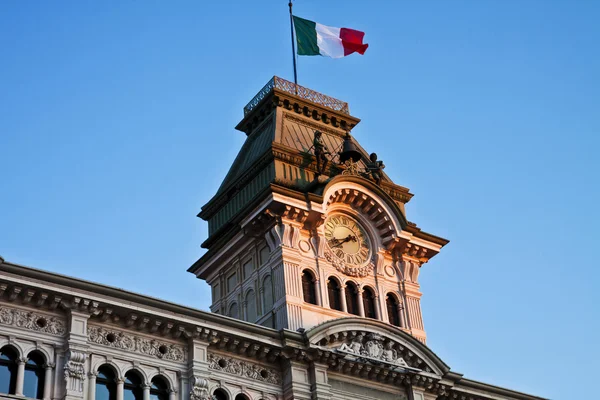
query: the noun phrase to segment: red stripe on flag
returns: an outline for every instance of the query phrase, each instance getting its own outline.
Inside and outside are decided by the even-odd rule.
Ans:
[[[368,44],[363,44],[363,40],[365,33],[363,32],[347,28],[340,28],[340,39],[342,40],[342,44],[344,48],[344,56],[357,52],[362,55],[363,55],[368,47]]]

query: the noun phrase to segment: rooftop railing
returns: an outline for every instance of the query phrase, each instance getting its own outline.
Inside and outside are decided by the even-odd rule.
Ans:
[[[349,110],[348,103],[342,101],[293,83],[284,79],[274,76],[254,97],[244,108],[244,115],[248,114],[274,89],[278,89],[289,93],[323,106],[349,115]]]

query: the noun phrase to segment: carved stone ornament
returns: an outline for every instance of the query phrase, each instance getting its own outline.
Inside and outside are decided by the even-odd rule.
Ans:
[[[336,349],[340,352],[374,361],[380,361],[409,369],[422,370],[422,368],[418,365],[423,363],[421,359],[416,358],[413,354],[394,342],[375,333],[370,333],[366,334],[359,332],[347,343],[343,343]],[[406,352],[408,356],[414,359],[414,362],[408,363],[401,355],[402,352]],[[426,372],[431,372],[430,367],[426,367]]]
[[[280,373],[274,369],[266,368],[259,365],[232,358],[209,353],[208,355],[209,369],[226,372],[232,374],[272,384],[279,385],[281,384],[282,380]]]
[[[366,277],[372,272],[374,268],[374,264],[371,262],[365,265],[361,266],[356,266],[347,264],[339,258],[334,256],[330,251],[326,250],[324,254],[326,259],[331,263],[334,268],[348,276],[355,277]]]
[[[66,326],[64,321],[52,316],[16,309],[4,307],[0,307],[0,324],[8,325],[12,325],[17,327],[35,331],[47,333],[54,335],[64,335],[66,331]]]
[[[209,392],[208,386],[209,382],[207,379],[196,377],[198,376],[192,376],[192,383],[190,393],[190,400],[213,400]]]
[[[84,352],[69,350],[67,356],[67,361],[64,366],[64,378],[66,382],[66,387],[68,391],[77,392],[82,392],[85,375],[84,364],[87,356]]]
[[[357,162],[353,162],[352,160],[346,160],[344,164],[343,164],[345,168],[344,169],[342,173],[342,175],[346,175],[361,176],[361,172],[359,170],[359,166]]]
[[[186,361],[186,351],[185,347],[174,344],[161,342],[157,340],[136,336],[132,334],[90,325],[88,328],[88,340],[91,342],[114,348],[122,349],[126,351],[134,352],[167,360],[182,362]]]

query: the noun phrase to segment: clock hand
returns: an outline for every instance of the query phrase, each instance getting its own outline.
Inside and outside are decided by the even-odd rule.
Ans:
[[[350,235],[350,233],[347,237],[341,240],[340,239],[336,239],[335,238],[336,242],[332,247],[339,247],[344,243],[348,242],[349,241],[356,241],[356,236]]]

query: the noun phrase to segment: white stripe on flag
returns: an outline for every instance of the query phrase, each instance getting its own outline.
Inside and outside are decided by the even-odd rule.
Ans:
[[[344,57],[344,50],[340,36],[340,28],[330,27],[316,23],[315,29],[317,34],[317,43],[321,55],[334,58],[339,58]]]

